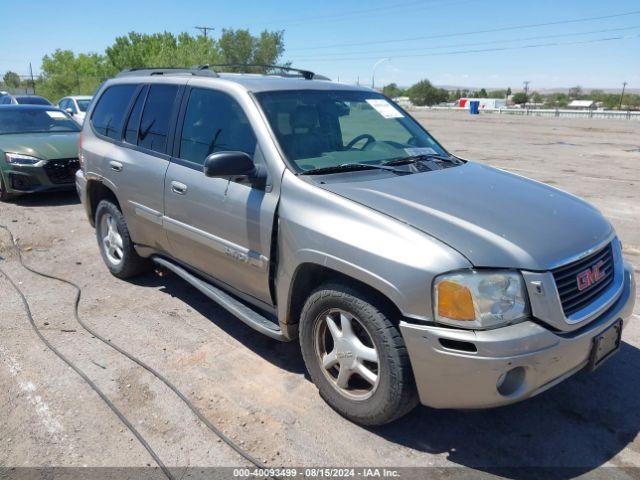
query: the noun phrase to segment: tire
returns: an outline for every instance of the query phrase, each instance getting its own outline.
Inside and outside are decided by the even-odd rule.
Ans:
[[[117,206],[108,200],[102,200],[98,205],[95,217],[96,235],[102,258],[112,274],[117,277],[123,279],[135,276],[150,270],[150,261],[139,256],[135,250],[123,215]]]
[[[302,353],[307,369],[321,396],[330,406],[340,414],[356,423],[370,426],[386,424],[404,415],[413,409],[418,403],[416,387],[407,351],[398,328],[391,320],[391,314],[378,302],[376,296],[339,284],[325,284],[316,289],[308,298],[302,310],[300,322],[300,341]],[[347,384],[339,374],[344,368]],[[331,326],[329,319],[334,319]],[[323,366],[323,360],[328,367]]]
[[[5,202],[12,200],[14,196],[6,191],[6,189],[4,181],[1,172],[0,175],[0,201]]]

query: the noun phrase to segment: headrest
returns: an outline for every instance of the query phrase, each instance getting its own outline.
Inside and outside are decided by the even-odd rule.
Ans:
[[[318,123],[318,113],[315,107],[311,106],[303,106],[301,105],[296,107],[295,111],[292,113],[290,121],[292,129],[303,128],[310,129],[316,127]]]

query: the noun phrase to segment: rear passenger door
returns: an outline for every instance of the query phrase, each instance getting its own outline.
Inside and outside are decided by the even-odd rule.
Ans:
[[[228,93],[212,89],[193,87],[186,92],[174,148],[174,156],[167,172],[165,184],[165,222],[172,255],[179,260],[243,293],[270,304],[269,277],[269,262],[272,230],[278,195],[269,189],[227,179],[206,177],[203,172],[204,159],[211,153],[222,151],[242,151],[248,153],[256,164],[264,164],[261,151],[252,127],[241,105]]]
[[[138,86],[121,85],[112,86],[109,90],[119,87],[133,87],[129,92],[128,108],[123,108],[123,118],[112,123],[103,133],[116,141],[108,151],[102,163],[104,169],[103,176],[115,187],[132,239],[136,244],[163,251],[169,247],[162,225],[164,179],[169,163],[170,156],[168,152],[179,104],[180,93],[183,87],[175,84],[152,83]],[[100,108],[100,102],[96,107],[96,114]]]

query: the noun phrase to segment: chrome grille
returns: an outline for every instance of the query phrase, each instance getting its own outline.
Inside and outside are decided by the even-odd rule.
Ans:
[[[613,256],[612,245],[608,244],[607,246],[588,256],[570,264],[556,269],[552,271],[565,316],[567,317],[587,306],[599,297],[614,280],[614,260]],[[599,263],[603,261],[600,270],[604,275],[598,281],[587,286],[582,290],[578,290],[578,275],[588,269]]]

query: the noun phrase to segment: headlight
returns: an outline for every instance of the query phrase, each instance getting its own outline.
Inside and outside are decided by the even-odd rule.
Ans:
[[[41,159],[32,156],[15,153],[5,153],[5,158],[8,164],[25,165],[33,165],[41,161]]]
[[[518,272],[504,271],[478,271],[473,270],[442,275],[436,278],[434,285],[434,317],[436,322],[471,329],[485,329],[515,323],[527,317],[529,310],[523,279]]]

